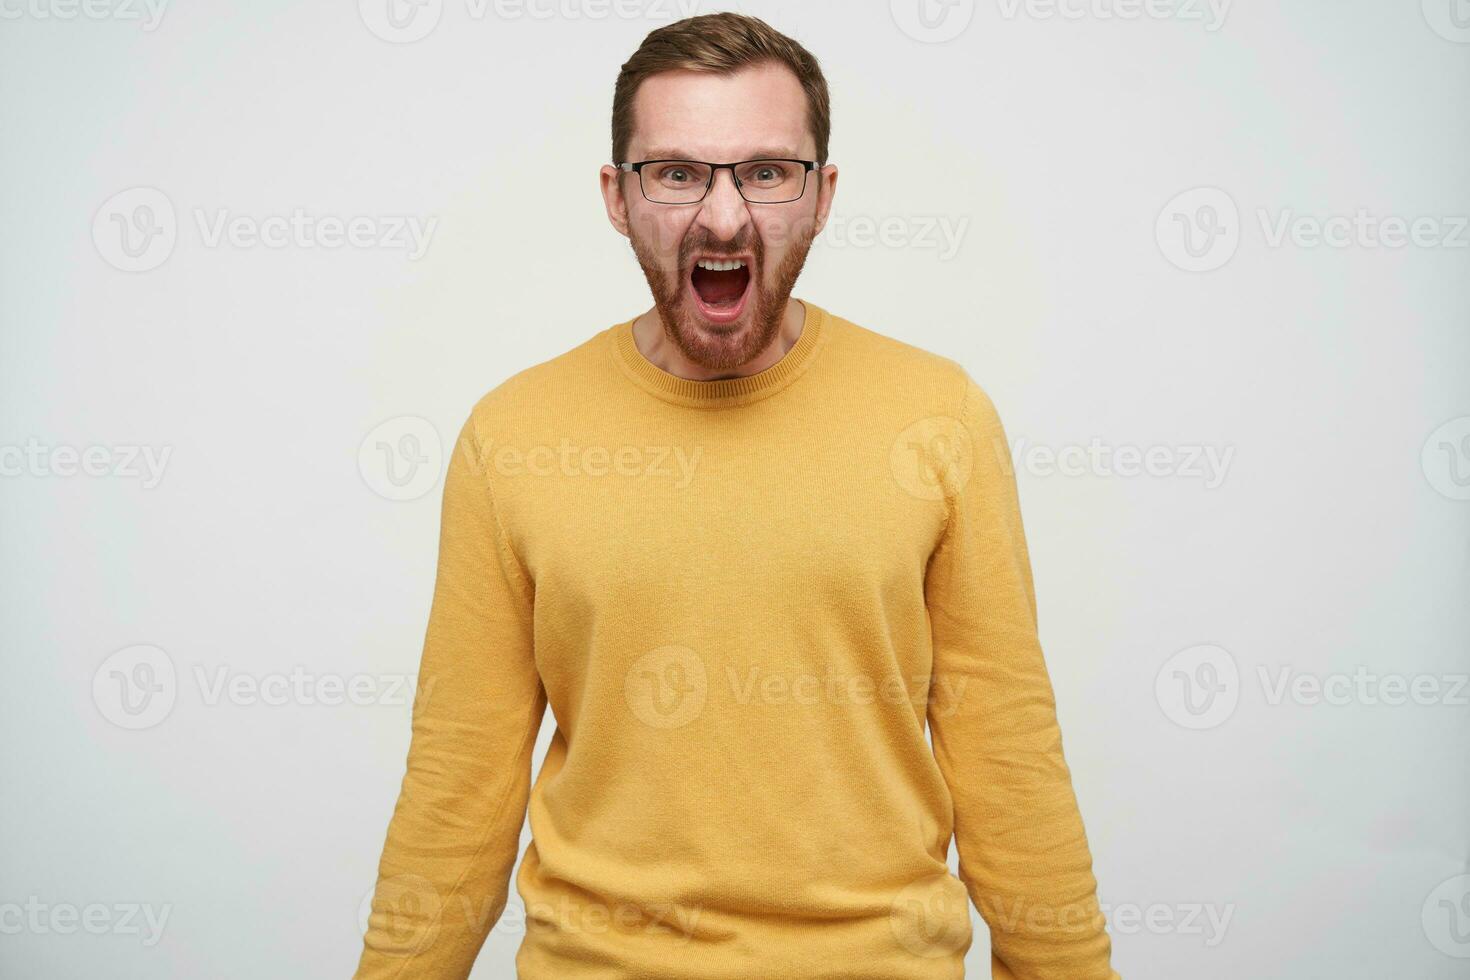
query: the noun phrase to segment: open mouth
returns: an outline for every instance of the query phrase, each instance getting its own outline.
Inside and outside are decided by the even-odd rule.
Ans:
[[[745,309],[752,285],[751,262],[749,255],[733,258],[717,258],[709,257],[697,259],[690,270],[689,281],[690,290],[701,315],[713,323],[728,323],[737,320]]]

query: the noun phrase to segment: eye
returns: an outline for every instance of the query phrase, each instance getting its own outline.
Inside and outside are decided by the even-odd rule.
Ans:
[[[745,184],[764,189],[772,189],[783,186],[794,178],[792,165],[776,160],[762,160],[747,163],[739,170],[739,178]]]
[[[670,187],[679,187],[700,184],[706,179],[706,175],[701,167],[687,162],[673,162],[660,165],[655,169],[655,178],[660,184]]]

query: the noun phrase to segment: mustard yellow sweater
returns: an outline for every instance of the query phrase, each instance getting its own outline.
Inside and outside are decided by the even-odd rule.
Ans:
[[[527,806],[532,836],[515,880],[526,910],[500,926],[521,936],[515,967],[521,980],[934,980],[963,977],[973,902],[991,931],[993,977],[1026,980],[1115,980],[1086,837],[1072,787],[1038,635],[1032,577],[1006,439],[992,401],[957,363],[875,333],[807,302],[801,337],[776,365],[748,378],[703,382],[674,377],[642,357],[624,320],[562,355],[510,377],[474,405],[447,465],[438,568],[404,778],[387,834],[356,980],[463,979],[504,910]],[[557,729],[533,783],[532,747],[548,703]],[[951,835],[959,851],[959,879],[945,865]]]

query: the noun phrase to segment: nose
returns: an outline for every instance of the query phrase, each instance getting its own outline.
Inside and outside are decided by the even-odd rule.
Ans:
[[[747,203],[740,194],[736,185],[733,172],[727,168],[715,171],[712,185],[701,205],[696,221],[709,231],[712,237],[725,241],[734,240],[750,218]]]

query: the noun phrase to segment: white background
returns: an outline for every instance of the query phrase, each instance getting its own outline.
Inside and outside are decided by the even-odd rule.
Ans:
[[[956,359],[992,394],[1012,439],[1060,719],[1123,977],[1452,978],[1470,970],[1470,693],[1458,685],[1470,668],[1470,181],[1470,11],[1462,0],[1256,2],[1213,12],[1203,2],[933,3],[930,32],[908,2],[744,4],[814,50],[831,84],[838,197],[795,292],[857,323]],[[0,975],[31,978],[344,977],[356,966],[360,925],[408,747],[410,708],[398,681],[415,677],[433,581],[442,454],[472,402],[503,379],[650,305],[628,243],[608,226],[597,189],[616,70],[646,32],[682,13],[672,0],[599,8],[542,0],[502,7],[432,0],[405,41],[373,1],[182,3],[155,22],[143,6],[0,0],[0,445],[3,548],[0,552]],[[433,224],[427,248],[211,240],[220,217],[257,226],[299,210],[311,222],[365,218],[382,236],[397,215]],[[475,977],[508,977],[521,930],[513,907],[485,945]],[[374,447],[421,435],[418,480],[399,488]],[[165,228],[175,229],[130,259],[115,221]],[[111,686],[120,677],[161,688],[142,717]],[[1164,447],[1151,475],[1111,465],[1126,447]],[[321,704],[312,684],[363,683],[366,703]],[[1091,443],[1110,456],[1061,473],[1036,448],[1075,459]],[[1386,247],[1382,224],[1418,220],[1420,242]],[[988,942],[978,917],[968,973],[988,977]],[[273,705],[249,685],[304,676]],[[1348,233],[1336,246],[1311,238],[1312,222]],[[84,473],[68,451],[99,447]]]

